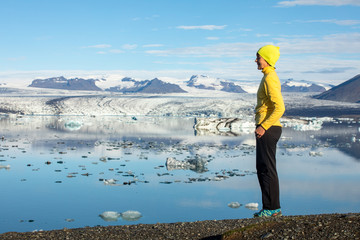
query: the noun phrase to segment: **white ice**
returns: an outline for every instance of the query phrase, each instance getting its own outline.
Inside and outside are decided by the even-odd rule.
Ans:
[[[259,204],[257,203],[248,203],[244,206],[247,208],[251,210],[258,210],[258,208]]]
[[[228,207],[233,208],[238,208],[242,205],[238,202],[232,202],[228,204]]]
[[[142,216],[142,214],[140,212],[131,210],[127,210],[129,211],[126,211],[122,213],[121,212],[121,217],[123,220],[130,221],[135,221],[141,218]]]
[[[121,214],[115,211],[107,211],[103,212],[103,213],[99,215],[103,220],[108,221],[117,221],[118,219],[121,215]]]

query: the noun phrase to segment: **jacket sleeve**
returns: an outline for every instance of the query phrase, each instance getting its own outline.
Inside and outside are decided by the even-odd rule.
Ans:
[[[284,113],[285,111],[285,107],[283,99],[281,92],[281,87],[280,82],[276,74],[276,73],[272,74],[269,74],[265,80],[265,90],[267,95],[270,102],[269,103],[271,107],[268,110],[270,111],[267,115],[263,122],[262,121],[261,125],[266,131],[268,129],[278,121],[279,121],[281,117]]]

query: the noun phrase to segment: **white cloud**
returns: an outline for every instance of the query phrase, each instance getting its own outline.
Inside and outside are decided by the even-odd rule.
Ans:
[[[104,48],[109,48],[112,46],[108,44],[97,44],[99,45],[94,45],[83,47],[84,48],[101,48],[99,49]]]
[[[111,53],[122,53],[125,51],[118,49],[112,49],[108,51]]]
[[[221,38],[217,37],[208,37],[205,39],[210,40],[219,40]]]
[[[134,21],[149,20],[153,20],[160,17],[160,15],[154,14],[154,15],[147,17],[135,17],[130,20]]]
[[[280,47],[281,51],[287,54],[302,54],[306,53],[311,54],[324,53],[347,54],[360,54],[360,33],[350,33],[348,34],[335,34],[324,36],[323,38],[317,39],[316,38],[310,39],[295,38],[289,39],[276,39]]]
[[[147,53],[162,56],[179,56],[183,57],[187,56],[198,57],[238,57],[251,54],[251,56],[253,52],[256,52],[259,47],[259,43],[222,43],[218,44],[197,47],[193,47],[179,48],[164,50],[152,50],[146,51]]]
[[[247,32],[254,31],[252,29],[242,28],[241,28],[238,30]]]
[[[268,34],[256,34],[256,37],[267,37],[271,35]]]
[[[160,47],[165,46],[162,44],[146,44],[148,45],[144,45],[141,47],[145,48]]]
[[[284,1],[278,2],[278,6],[289,7],[291,7],[299,5],[305,5],[309,6],[314,5],[333,6],[340,6],[349,5],[360,6],[360,1],[358,0],[295,0],[291,1]]]
[[[97,54],[106,54],[106,52],[104,51],[98,51]]]
[[[161,56],[193,57],[211,57],[215,58],[226,57],[236,57],[253,56],[256,51],[263,45],[268,44],[274,44],[280,46],[281,54],[341,54],[360,54],[360,33],[349,33],[347,34],[334,34],[325,36],[321,38],[303,38],[299,37],[289,38],[280,38],[274,39],[276,43],[266,42],[259,42],[247,43],[243,42],[231,43],[222,43],[203,46],[197,46],[191,47],[160,50],[149,50],[145,53]]]
[[[199,26],[180,26],[176,27],[179,29],[190,30],[195,30],[199,29],[204,30],[219,30],[223,29],[228,25],[217,26],[219,25],[201,25]]]
[[[121,48],[128,50],[132,50],[137,48],[137,44],[125,44],[121,46],[123,47]]]
[[[340,20],[332,19],[328,19],[326,20],[315,20],[303,21],[301,22],[316,23],[331,23],[343,26],[347,26],[358,25],[360,24],[360,20]]]

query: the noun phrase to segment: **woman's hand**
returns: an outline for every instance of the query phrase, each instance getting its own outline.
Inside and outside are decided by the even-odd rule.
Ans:
[[[255,134],[256,138],[260,138],[265,134],[265,130],[261,125],[259,126],[255,129]]]

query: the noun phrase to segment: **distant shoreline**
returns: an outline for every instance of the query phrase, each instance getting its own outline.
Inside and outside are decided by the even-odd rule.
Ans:
[[[187,222],[148,224],[128,225],[100,227],[92,227],[46,231],[30,232],[21,233],[17,232],[11,232],[0,234],[0,238],[3,240],[18,239],[16,240],[29,239],[84,239],[88,240],[103,239],[122,240],[129,239],[133,240],[156,239],[160,240],[171,239],[197,239],[210,240],[253,239],[330,239],[334,238],[339,239],[360,239],[360,213],[349,213],[347,214],[327,214],[296,216],[286,216],[274,218],[263,218],[214,220]]]
[[[291,117],[343,117],[356,118],[360,118],[360,108],[350,107],[343,107],[345,106],[340,107],[320,106],[316,106],[318,107],[304,108],[294,108],[286,109],[284,116]]]

